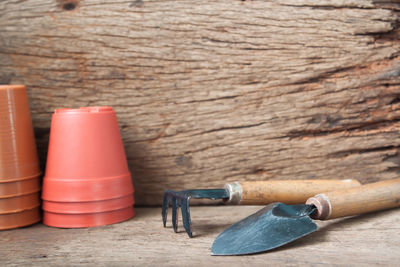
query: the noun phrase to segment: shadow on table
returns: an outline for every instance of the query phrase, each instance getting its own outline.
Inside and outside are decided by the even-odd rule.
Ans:
[[[154,216],[155,212],[155,208],[151,207],[136,207],[135,205],[135,219],[140,219],[144,217],[150,217]],[[161,208],[157,208],[157,212],[159,209],[159,214],[160,222],[162,225]]]
[[[194,237],[199,237],[216,236],[217,235],[227,228],[233,224],[227,223],[222,223],[224,224],[218,223],[214,223],[210,222],[202,223],[200,222],[193,226]]]
[[[201,237],[214,236],[215,236],[231,225],[230,223],[226,223],[222,224],[221,223],[203,222],[196,222],[196,224],[192,226],[193,238]],[[182,223],[178,222],[178,229],[177,234],[180,234],[187,235]],[[172,223],[171,222],[167,222],[166,230],[167,228],[168,230],[173,231]]]

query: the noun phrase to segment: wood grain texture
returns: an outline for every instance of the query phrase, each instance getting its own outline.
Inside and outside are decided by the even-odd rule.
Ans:
[[[246,205],[265,205],[274,202],[282,202],[286,204],[304,204],[308,198],[312,197],[319,193],[342,189],[351,188],[360,186],[360,183],[356,180],[347,179],[345,180],[290,180],[268,181],[253,181],[241,182],[240,185],[242,189],[242,196],[239,204]]]
[[[192,207],[194,238],[189,239],[181,226],[179,233],[174,233],[170,220],[167,228],[162,228],[160,208],[137,208],[137,216],[126,222],[108,226],[84,229],[55,229],[40,224],[27,228],[0,232],[0,258],[3,266],[108,266],[264,266],[268,265],[277,266],[398,266],[400,259],[400,245],[399,228],[400,210],[393,210],[350,218],[327,221],[316,221],[319,227],[318,231],[272,252],[249,256],[211,256],[210,248],[214,239],[223,229],[260,209],[254,206],[223,206],[221,207]]]
[[[312,204],[316,201],[316,206],[318,210],[318,214],[315,215],[318,219],[325,220],[367,213],[370,212],[392,208],[400,206],[400,178],[390,180],[382,181],[365,185],[355,188],[351,188],[338,191],[325,192],[307,200],[307,204]]]
[[[22,83],[28,86],[34,125],[42,162],[45,161],[51,114],[55,108],[101,105],[110,105],[116,109],[135,186],[137,205],[160,205],[164,189],[204,188],[221,187],[224,183],[240,180],[310,179],[315,178],[338,179],[357,179],[364,183],[398,177],[400,168],[400,79],[399,2],[393,1],[351,0],[209,1],[164,1],[38,0],[32,1],[6,0],[0,2],[0,83]]]

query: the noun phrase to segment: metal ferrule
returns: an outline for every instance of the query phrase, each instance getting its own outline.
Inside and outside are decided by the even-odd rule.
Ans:
[[[319,194],[315,196],[310,198],[305,203],[309,205],[313,205],[317,208],[317,212],[309,216],[314,219],[324,220],[329,219],[330,216],[332,211],[332,207],[328,197],[324,194]]]
[[[224,185],[224,189],[228,191],[229,193],[229,199],[225,199],[224,202],[226,204],[239,204],[242,198],[242,188],[239,182],[232,182],[234,183],[229,183]]]

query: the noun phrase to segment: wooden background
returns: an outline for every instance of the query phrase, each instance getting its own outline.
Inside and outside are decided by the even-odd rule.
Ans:
[[[45,162],[51,115],[55,108],[106,105],[114,107],[117,112],[129,164],[134,177],[137,205],[159,205],[165,188],[176,189],[206,187],[221,187],[225,182],[241,180],[326,178],[355,178],[364,183],[398,177],[400,170],[400,33],[399,24],[400,5],[398,1],[339,0],[221,1],[183,1],[17,0],[0,1],[0,83],[20,83],[27,84],[41,161]]]

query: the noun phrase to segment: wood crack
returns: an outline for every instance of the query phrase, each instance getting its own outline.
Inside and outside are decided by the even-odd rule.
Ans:
[[[251,128],[260,126],[265,124],[267,122],[263,122],[259,123],[246,125],[237,126],[227,127],[223,127],[206,131],[199,133],[199,135],[211,133],[215,132],[226,131],[234,130],[243,129]]]
[[[298,138],[311,137],[316,137],[330,135],[330,134],[346,132],[348,133],[356,131],[364,131],[382,128],[388,126],[397,122],[400,122],[400,118],[392,118],[394,119],[359,123],[346,125],[342,127],[338,127],[325,130],[316,129],[314,130],[308,130],[292,131],[287,134],[290,139]]]
[[[400,145],[392,145],[390,146],[377,147],[362,149],[356,149],[344,150],[328,154],[328,158],[341,158],[346,157],[353,154],[358,154],[369,153],[387,151],[394,150],[398,150],[400,149]]]

